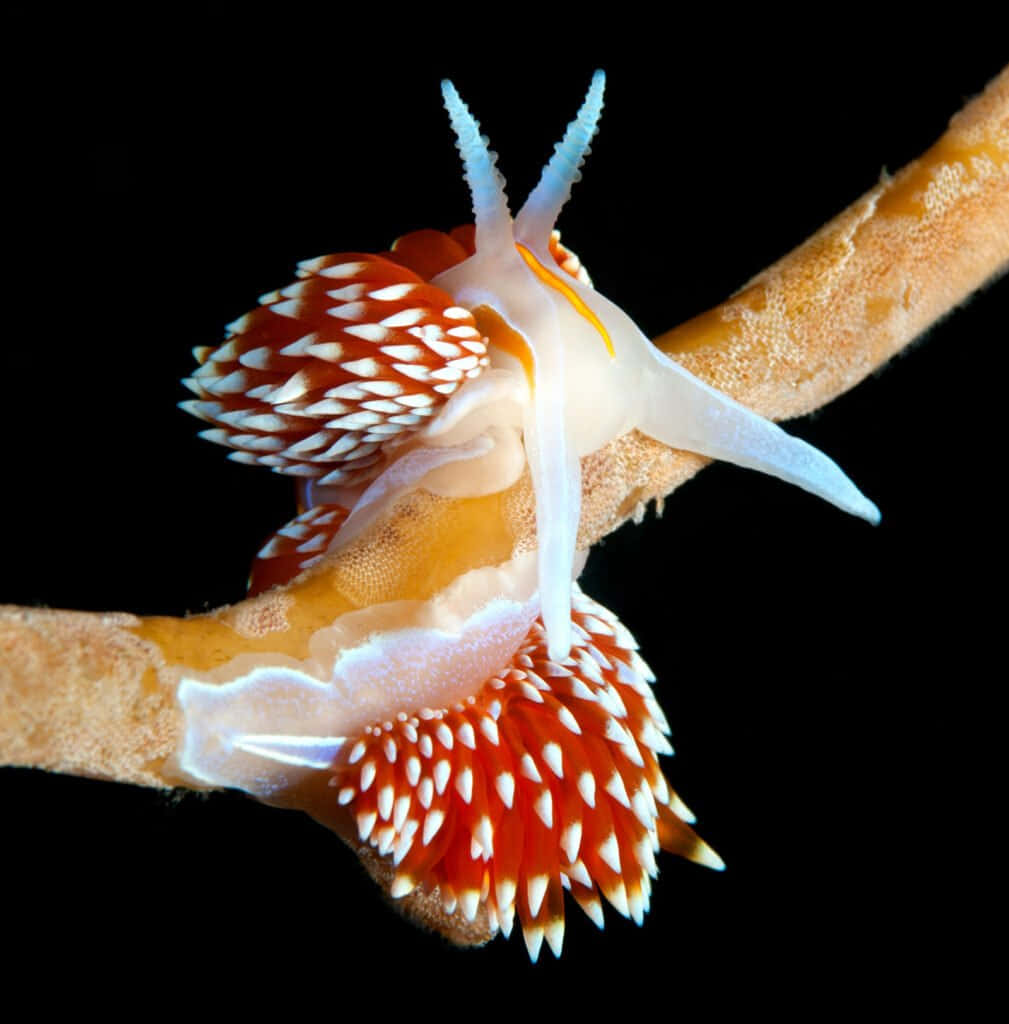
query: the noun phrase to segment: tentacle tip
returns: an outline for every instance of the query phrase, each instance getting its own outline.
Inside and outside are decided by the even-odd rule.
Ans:
[[[860,492],[856,491],[854,497],[850,497],[842,503],[837,503],[842,510],[859,518],[874,526],[878,526],[881,521],[881,512],[877,505]]]
[[[547,636],[547,653],[550,660],[559,663],[570,656],[572,642],[572,635],[570,625],[570,619],[557,621],[551,616],[549,621],[544,617]]]
[[[863,511],[858,514],[873,526],[878,526],[881,522],[881,513],[879,508],[873,502],[868,499],[864,499]]]

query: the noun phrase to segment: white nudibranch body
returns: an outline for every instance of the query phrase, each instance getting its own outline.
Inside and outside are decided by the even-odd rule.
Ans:
[[[511,217],[494,155],[451,83],[443,83],[443,96],[456,134],[475,213],[475,254],[432,279],[464,310],[470,310],[488,342],[491,367],[465,381],[410,444],[398,448],[387,468],[354,497],[352,509],[333,544],[347,544],[403,492],[418,487],[459,498],[508,488],[528,465],[536,500],[537,552],[497,567],[473,570],[428,602],[392,602],[345,615],[313,637],[309,659],[244,655],[218,670],[184,678],[179,693],[187,728],[179,766],[184,776],[202,785],[236,787],[266,798],[292,787],[303,774],[330,766],[346,739],[399,707],[405,712],[453,705],[505,668],[540,615],[552,662],[564,662],[572,648],[572,594],[584,558],[576,549],[581,497],[580,459],[634,428],[670,446],[773,474],[873,523],[880,515],[835,463],[817,450],[697,379],[657,350],[628,316],[586,282],[560,271],[550,251],[551,232],[586,154],[602,108],[604,75],[597,71],[582,107],[516,218]],[[308,504],[327,502],[326,488],[312,484],[302,493]],[[320,273],[351,272],[358,264],[343,264]]]
[[[870,521],[877,522],[880,514],[830,458],[700,381],[662,354],[623,311],[583,281],[559,272],[548,247],[555,221],[576,180],[601,113],[604,75],[597,71],[582,107],[518,215],[512,220],[494,155],[450,81],[443,83],[443,95],[456,135],[473,201],[476,227],[476,254],[433,280],[471,311],[492,310],[524,343],[525,352],[516,353],[513,339],[505,350],[492,332],[489,336],[492,364],[514,375],[513,393],[524,393],[520,427],[536,497],[540,597],[551,657],[565,657],[570,646],[570,594],[581,493],[579,459],[634,428],[666,444],[776,475]],[[442,420],[480,384],[474,380],[448,402]]]

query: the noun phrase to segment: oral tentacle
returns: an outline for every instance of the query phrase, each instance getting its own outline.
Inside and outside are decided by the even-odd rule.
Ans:
[[[771,475],[797,486],[874,525],[880,521],[880,512],[830,457],[693,376],[657,349],[624,311],[590,287],[574,279],[567,285],[593,308],[612,336],[620,369],[619,388],[639,396],[631,426],[672,447],[687,450]]]
[[[524,428],[525,446],[536,499],[538,559],[538,581],[543,619],[549,641],[550,656],[555,659],[566,658],[571,644],[570,621],[571,589],[577,532],[581,505],[581,478],[579,462],[568,437],[564,396],[565,351],[554,324],[554,344],[539,345],[536,351],[536,387],[526,414]]]
[[[653,347],[653,366],[645,378],[648,384],[638,429],[666,444],[763,472],[795,485],[872,524],[878,524],[881,517],[878,507],[866,497],[832,459],[808,443],[787,433],[775,423],[760,416],[695,378]]]
[[[570,431],[566,403],[567,362],[566,340],[556,304],[557,294],[539,286],[538,278],[512,248],[507,287],[500,287],[493,299],[496,318],[478,318],[499,357],[512,346],[504,344],[505,335],[518,335],[514,342],[531,355],[533,373],[523,410],[523,442],[535,494],[538,558],[538,584],[552,657],[566,657],[570,644],[570,595],[581,500],[580,464]],[[466,264],[450,270],[437,280],[447,288],[455,286],[462,302],[469,303],[479,300],[481,286],[465,284]],[[516,379],[525,370],[515,366]]]
[[[540,179],[515,218],[515,238],[521,242],[545,248],[560,211],[570,196],[572,185],[581,178],[580,169],[588,153],[591,140],[598,130],[598,123],[602,112],[605,74],[598,69],[594,74],[586,97],[575,119],[569,124],[562,141],[555,146],[554,152],[544,169]]]

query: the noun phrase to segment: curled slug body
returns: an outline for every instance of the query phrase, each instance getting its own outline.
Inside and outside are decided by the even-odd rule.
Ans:
[[[192,785],[235,787],[272,802],[301,806],[392,862],[394,897],[437,888],[448,916],[486,914],[489,928],[508,930],[517,911],[533,957],[544,939],[559,953],[563,924],[563,887],[598,921],[596,886],[616,909],[641,921],[660,845],[715,867],[721,862],[689,829],[690,816],[663,778],[655,757],[670,751],[648,672],[627,629],[577,589],[581,459],[634,428],[668,445],[772,473],[872,522],[879,513],[829,458],[691,376],[654,347],[626,314],[594,290],[576,258],[560,245],[554,224],[583,163],[602,108],[603,76],[597,72],[584,103],[519,213],[512,220],[493,155],[451,83],[442,88],[473,199],[474,228],[409,234],[384,255],[340,254],[301,263],[298,283],[262,298],[260,308],[235,322],[222,348],[196,352],[202,365],[188,384],[198,397],[185,407],[214,425],[206,436],[237,449],[233,456],[298,478],[302,514],[263,549],[252,574],[257,591],[284,581],[367,532],[400,497],[418,489],[457,498],[496,494],[528,470],[535,491],[537,547],[462,574],[428,600],[392,600],[346,612],[313,633],[306,656],[245,654],[206,672],[184,672],[179,692],[186,730],[177,772]]]

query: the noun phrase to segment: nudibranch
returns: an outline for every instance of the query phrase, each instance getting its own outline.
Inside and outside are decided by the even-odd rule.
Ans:
[[[828,457],[695,378],[653,346],[629,316],[596,291],[576,256],[562,245],[554,224],[579,174],[602,110],[604,77],[597,71],[579,111],[518,214],[512,219],[494,154],[451,82],[442,89],[472,198],[474,225],[449,232],[421,231],[402,237],[386,254],[341,253],[301,262],[296,283],[261,297],[259,307],[232,323],[221,347],[199,349],[187,409],[212,425],[203,435],[234,449],[230,457],[297,478],[300,514],[259,552],[250,579],[254,593],[288,581],[380,520],[392,503],[414,489],[457,498],[498,493],[528,471],[535,494],[536,546],[495,565],[466,570],[430,599],[389,601],[344,613],[314,632],[306,655],[247,653],[211,670],[185,672],[178,690],[186,731],[177,771],[192,786],[239,788],[269,802],[299,806],[370,847],[387,871],[391,896],[436,892],[446,915],[486,916],[490,930],[511,931],[516,912],[534,960],[544,939],[560,954],[566,888],[597,924],[603,924],[599,894],[639,924],[647,910],[660,847],[716,868],[722,862],[689,828],[693,818],[662,775],[657,756],[670,753],[667,723],[652,691],[653,678],[624,625],[579,590],[576,579],[586,554],[578,548],[582,458],[634,429],[668,445],[771,473],[874,523],[876,508]]]

